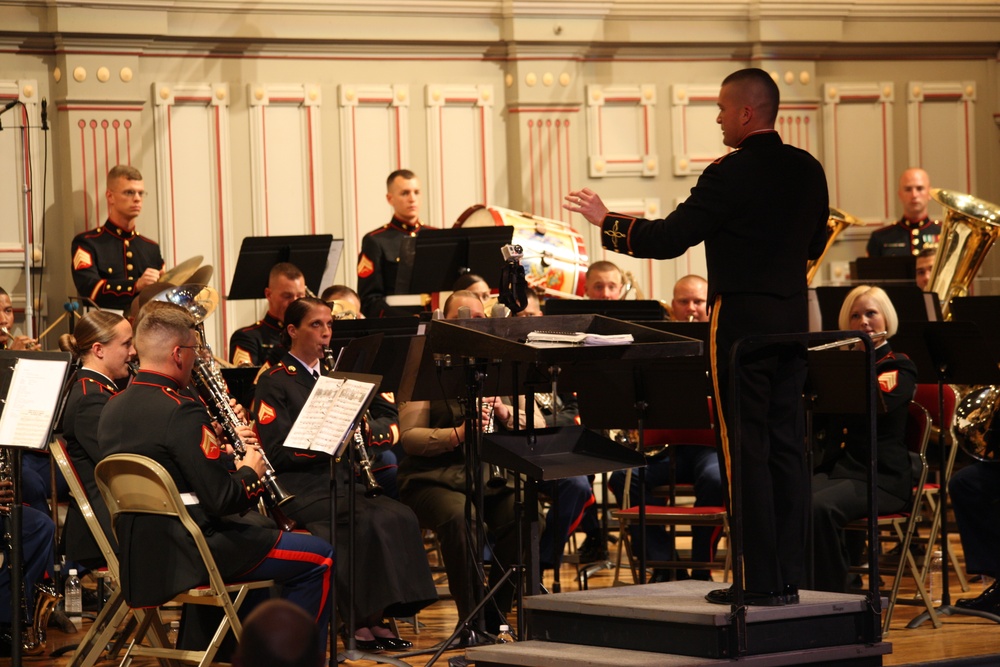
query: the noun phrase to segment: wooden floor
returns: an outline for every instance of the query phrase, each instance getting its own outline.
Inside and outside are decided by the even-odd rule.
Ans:
[[[951,660],[962,657],[996,655],[995,664],[1000,665],[1000,626],[981,619],[968,617],[952,617],[944,620],[943,627],[935,630],[929,622],[914,630],[906,630],[906,625],[919,611],[917,607],[899,606],[894,614],[890,632],[886,639],[892,643],[894,652],[885,659],[886,665],[909,665]],[[399,624],[401,635],[414,642],[416,648],[431,651],[450,633],[457,619],[454,604],[449,600],[441,600],[419,615],[420,631],[417,635],[410,624]],[[48,651],[73,642],[83,635],[68,635],[51,628],[48,641]],[[46,655],[38,658],[24,658],[23,665],[69,665],[69,657],[56,659]],[[576,590],[575,572],[570,565],[564,565],[561,573],[564,591]],[[591,578],[590,585],[596,587],[612,585],[613,571],[603,571]],[[950,588],[953,600],[958,597],[977,595],[982,589],[982,583],[972,583],[970,593],[963,593],[954,581]],[[426,665],[431,658],[429,653],[418,656],[404,657],[397,654],[394,656],[413,666]],[[461,655],[461,651],[448,651],[434,664],[446,666],[448,657]],[[133,664],[137,667],[156,664],[151,661],[138,660]],[[349,664],[376,665],[376,661],[358,661]],[[912,596],[913,590],[904,588],[903,595]],[[551,571],[545,581],[551,585]],[[9,662],[0,660],[0,666]]]

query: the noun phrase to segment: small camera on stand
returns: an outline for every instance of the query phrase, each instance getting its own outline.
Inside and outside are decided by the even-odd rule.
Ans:
[[[510,244],[502,246],[501,250],[505,263],[514,260],[520,261],[523,257],[523,250],[522,246],[514,244]]]

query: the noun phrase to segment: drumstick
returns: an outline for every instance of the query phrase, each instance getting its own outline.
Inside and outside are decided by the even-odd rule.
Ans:
[[[69,312],[65,312],[58,318],[38,336],[36,340],[40,341],[53,329],[62,321],[69,315]]]

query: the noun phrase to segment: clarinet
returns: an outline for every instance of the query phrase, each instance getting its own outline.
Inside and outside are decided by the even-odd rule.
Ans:
[[[370,411],[366,411],[364,418],[354,432],[354,438],[355,456],[360,475],[365,485],[365,497],[373,498],[383,494],[384,490],[376,480],[372,470],[372,462],[368,453],[364,436],[362,432],[364,421],[371,422]],[[336,368],[336,361],[330,348],[323,346],[324,362],[329,373]]]
[[[495,463],[490,465],[490,475],[486,483],[487,488],[497,489],[506,486],[507,479],[505,470]],[[491,407],[488,420],[481,430],[484,435],[495,433],[495,421],[493,415],[493,407]]]
[[[221,426],[225,435],[229,438],[236,456],[242,459],[246,453],[246,446],[239,434],[237,428],[246,425],[238,416],[230,404],[228,394],[204,358],[198,357],[195,363],[192,374],[192,380],[209,413]],[[261,453],[266,469],[260,481],[267,492],[265,503],[274,521],[281,530],[288,532],[295,528],[296,523],[277,508],[295,497],[282,487],[272,466],[262,449]]]

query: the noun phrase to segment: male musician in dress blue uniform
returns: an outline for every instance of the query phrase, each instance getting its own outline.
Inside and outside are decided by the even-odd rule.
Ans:
[[[928,212],[928,206],[930,199],[930,188],[929,177],[925,169],[911,168],[904,171],[900,179],[898,194],[904,210],[903,216],[895,223],[872,232],[867,245],[867,253],[869,257],[903,256],[917,256],[924,248],[937,248],[941,228],[939,223],[930,219]]]
[[[266,470],[259,448],[249,428],[243,432],[247,452],[231,474],[223,462],[222,449],[203,403],[186,393],[196,356],[203,353],[192,317],[184,309],[163,307],[147,312],[138,324],[134,344],[142,362],[139,372],[129,387],[109,400],[101,414],[97,438],[102,452],[139,454],[153,459],[166,468],[186,502],[191,517],[200,526],[224,581],[273,579],[282,585],[282,596],[303,608],[320,625],[320,649],[325,650],[330,608],[329,599],[332,550],[330,544],[316,537],[233,520],[229,517],[254,508],[265,490],[259,480]],[[121,557],[123,595],[131,606],[158,606],[185,589],[206,583],[205,569],[185,529],[172,518],[144,514],[119,516],[115,525]]]
[[[268,304],[268,310],[264,317],[252,325],[237,330],[232,336],[230,342],[230,360],[234,365],[258,367],[269,361],[276,362],[286,351],[281,343],[281,333],[285,311],[290,303],[307,295],[304,277],[300,269],[293,264],[282,261],[271,268],[264,294]]]
[[[126,165],[117,165],[108,172],[106,196],[108,207],[108,219],[103,227],[77,234],[72,243],[72,276],[79,295],[90,298],[101,307],[124,312],[143,288],[156,282],[162,273],[164,262],[157,242],[139,234],[135,228],[146,194],[142,175],[137,168]]]
[[[393,209],[393,216],[390,222],[364,236],[357,265],[358,289],[364,315],[371,318],[413,315],[413,308],[393,307],[387,303],[386,297],[394,294],[402,241],[406,237],[416,236],[424,226],[419,219],[421,191],[419,180],[411,170],[401,169],[392,172],[387,179],[387,201]]]
[[[724,472],[730,481],[730,431],[740,433],[742,493],[746,603],[771,606],[798,602],[798,587],[804,577],[804,529],[809,498],[809,479],[803,451],[804,421],[801,399],[806,373],[805,349],[800,345],[771,345],[746,356],[740,367],[740,422],[733,423],[734,407],[729,398],[729,355],[736,341],[745,336],[804,332],[808,330],[806,260],[819,257],[825,245],[829,202],[825,175],[819,162],[803,150],[784,144],[773,126],[779,106],[779,89],[766,71],[753,68],[736,71],[723,81],[718,101],[724,145],[736,149],[707,167],[686,201],[664,220],[646,220],[610,213],[597,194],[587,188],[569,193],[563,206],[601,228],[604,248],[640,257],[672,258],[705,241],[711,308],[710,364],[716,401]],[[709,601],[728,605],[734,596],[729,588],[710,593]],[[762,270],[761,259],[767,257],[767,267]]]
[[[994,458],[977,462],[958,471],[952,476],[948,487],[963,548],[967,573],[985,575],[994,579],[993,583],[977,597],[956,600],[955,605],[960,608],[991,613],[1000,616],[1000,521],[1000,466]],[[987,436],[991,455],[995,455],[1000,443],[1000,436],[995,425]]]

